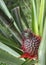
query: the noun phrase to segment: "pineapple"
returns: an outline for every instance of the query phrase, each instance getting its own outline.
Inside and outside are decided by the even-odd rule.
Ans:
[[[21,57],[33,59],[34,58],[38,58],[38,49],[40,44],[41,38],[41,37],[36,35],[28,29],[24,31],[23,34],[22,44],[21,49],[22,49],[24,53]]]

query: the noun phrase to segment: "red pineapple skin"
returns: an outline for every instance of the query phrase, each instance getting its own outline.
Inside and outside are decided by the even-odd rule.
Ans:
[[[21,55],[21,58],[24,58],[35,59],[33,58],[38,59],[38,49],[40,44],[41,38],[41,37],[36,35],[29,30],[25,30],[27,31],[24,31],[23,36],[21,49],[23,50],[23,55]]]

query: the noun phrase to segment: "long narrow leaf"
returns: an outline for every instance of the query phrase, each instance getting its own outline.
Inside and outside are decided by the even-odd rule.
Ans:
[[[21,65],[33,65],[37,63],[37,61],[36,60],[32,60],[28,59]]]
[[[12,32],[14,31],[5,23],[3,19],[1,19],[1,21],[4,25],[10,32],[13,36],[15,39],[16,37],[16,41],[17,40],[21,43],[22,43],[20,38],[18,38],[18,36],[14,33],[16,32]]]
[[[7,46],[3,44],[0,42],[0,62],[3,62],[9,65],[18,65],[18,64],[20,65],[26,60],[18,58],[20,55],[18,53],[11,49]]]
[[[8,17],[13,23],[14,24],[15,23],[16,30],[17,29],[20,33],[20,31],[15,22],[14,19],[10,13],[3,0],[0,0],[0,9],[2,9],[2,10]]]
[[[20,10],[20,11],[23,22],[24,25],[22,26],[26,29],[27,28],[29,28],[28,22],[26,18],[22,9],[21,7]]]
[[[16,8],[12,9],[13,15],[14,13],[14,19],[15,19],[18,26],[22,33],[23,29],[23,28],[21,20],[20,12],[19,7],[14,7]]]
[[[45,19],[45,24],[44,28],[43,37],[40,45],[39,52],[39,65],[46,65],[46,21]]]
[[[41,0],[40,8],[39,13],[38,21],[39,25],[39,30],[41,31],[39,31],[41,36],[42,36],[43,30],[43,24],[44,12],[45,4],[45,0]]]
[[[32,5],[33,9],[32,14],[33,12],[33,18],[31,18],[35,20],[32,20],[32,24],[33,28],[32,26],[34,33],[38,34],[37,35],[39,34],[38,27],[37,15],[36,10],[35,2],[36,1],[32,0]]]

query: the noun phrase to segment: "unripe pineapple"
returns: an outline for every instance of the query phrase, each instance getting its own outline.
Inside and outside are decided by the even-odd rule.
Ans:
[[[40,44],[41,38],[41,37],[34,34],[29,30],[27,30],[23,32],[23,37],[21,49],[22,49],[24,53],[21,57],[33,59],[34,58],[38,58],[38,49]]]

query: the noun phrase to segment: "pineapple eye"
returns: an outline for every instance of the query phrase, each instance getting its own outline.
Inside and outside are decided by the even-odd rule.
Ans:
[[[25,45],[29,46],[31,41],[28,39],[26,39],[24,43]]]
[[[29,42],[30,44],[30,40],[28,39],[24,42],[28,44]]]

